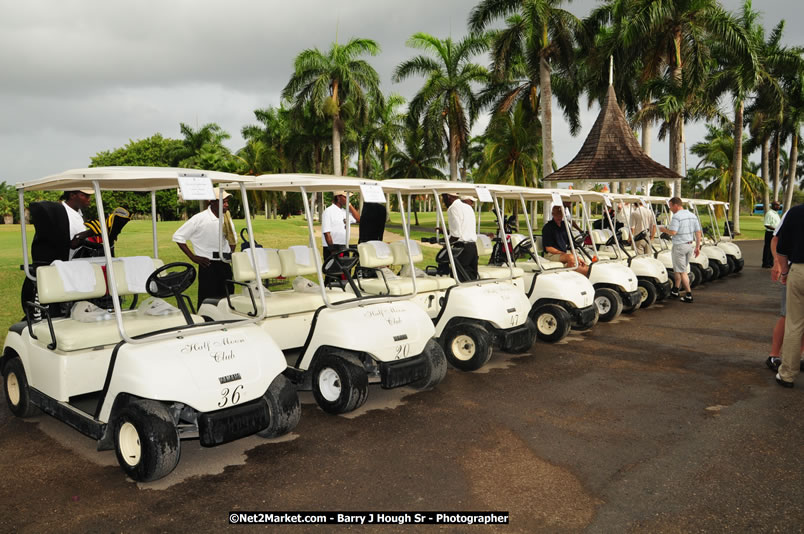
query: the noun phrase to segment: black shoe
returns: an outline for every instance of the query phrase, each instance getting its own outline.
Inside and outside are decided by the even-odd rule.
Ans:
[[[778,370],[781,364],[781,360],[779,357],[775,357],[769,356],[765,362],[767,367],[774,372],[778,372]]]
[[[693,297],[691,293],[687,293],[681,300],[682,302],[689,303],[693,303]]]
[[[671,289],[670,294],[669,296],[672,298],[678,298],[679,296],[679,292],[678,288],[675,288],[675,287]]]
[[[779,374],[777,373],[775,378],[777,383],[781,386],[787,388],[791,388],[795,387],[793,382],[789,382],[782,380]]]

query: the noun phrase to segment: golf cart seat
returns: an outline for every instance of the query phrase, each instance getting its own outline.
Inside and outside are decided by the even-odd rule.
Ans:
[[[493,251],[493,243],[491,239],[488,235],[478,233],[476,243],[477,252],[478,256],[483,256],[490,255]]]
[[[94,277],[94,286],[90,292],[83,287],[76,288],[75,283],[63,277],[64,272],[54,265],[39,267],[37,271],[37,285],[40,303],[45,304],[81,301],[104,296],[107,292],[107,283],[100,263],[73,260],[68,267],[75,267],[80,262],[89,264]],[[68,352],[116,344],[122,340],[118,329],[117,322],[112,315],[111,319],[86,323],[68,317],[51,320],[57,350]],[[187,325],[182,313],[166,315],[144,315],[135,310],[124,310],[122,314],[124,332],[130,337],[146,334],[173,327]],[[145,271],[149,274],[164,264],[161,260],[142,257],[136,258],[118,258],[112,263],[119,296],[135,295],[144,292],[144,281],[148,276],[126,271],[126,264],[136,265],[131,260],[135,260],[139,271],[149,259],[152,268]],[[49,346],[53,341],[47,319],[33,325],[33,334],[41,343]],[[194,323],[202,323],[203,319],[199,316],[192,315]],[[82,267],[88,273],[89,269]],[[143,287],[138,287],[141,282]]]
[[[394,258],[394,264],[404,266],[408,263],[408,259],[406,242],[410,244],[411,257],[414,264],[424,261],[423,254],[418,242],[411,240],[405,240],[403,239],[390,244]],[[444,290],[457,284],[455,279],[449,276],[433,275],[427,275],[425,276],[417,276],[417,285],[420,292],[433,290],[431,289],[424,289],[420,282],[424,280],[434,282],[437,284],[436,290]]]
[[[376,269],[394,264],[399,264],[403,265],[408,263],[407,254],[403,249],[401,257],[397,258],[391,246],[381,241],[370,241],[358,244],[358,251],[361,267]],[[360,290],[372,295],[401,295],[413,293],[413,281],[411,277],[400,277],[396,275],[392,278],[378,271],[377,278],[362,278],[358,280]],[[416,288],[418,292],[429,291],[434,291],[438,289],[438,282],[427,277],[416,277]],[[414,261],[416,261],[416,253],[412,250]]]
[[[317,273],[313,257],[314,251],[308,246],[295,246],[285,250],[267,249],[257,249],[257,258],[261,279],[283,277],[289,280],[297,277]],[[285,316],[312,312],[325,305],[320,291],[311,292],[290,290],[274,291],[266,294],[266,317]],[[256,313],[261,313],[261,307],[256,290],[255,274],[251,261],[251,248],[244,251],[232,253],[233,276],[235,281],[250,284],[254,300],[254,305],[246,287],[242,293],[230,296],[231,304],[235,311],[244,314],[254,314],[256,305]],[[354,298],[353,294],[336,290],[327,290],[328,299],[333,302]]]
[[[478,274],[481,279],[506,279],[511,275],[511,271],[507,266],[487,265],[478,265]],[[478,234],[477,239],[478,256],[490,255],[493,250],[493,246],[491,238],[484,234]],[[511,247],[515,246],[525,238],[522,234],[511,234]],[[513,269],[513,278],[517,278],[524,275],[524,270],[515,266]],[[519,236],[518,238],[513,236]]]

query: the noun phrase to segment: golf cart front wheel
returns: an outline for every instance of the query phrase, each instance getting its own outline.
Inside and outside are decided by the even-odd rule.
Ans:
[[[280,374],[273,381],[263,397],[269,407],[270,419],[269,426],[258,432],[259,436],[265,438],[275,438],[286,434],[294,429],[300,420],[301,410],[299,398],[295,387],[285,375]]]
[[[608,288],[600,288],[595,291],[594,303],[598,310],[600,322],[608,322],[618,317],[623,312],[623,303],[621,297],[615,290]]]
[[[733,274],[737,272],[738,271],[737,267],[737,263],[735,259],[731,256],[727,256],[726,258],[727,262],[728,273]]]
[[[447,359],[441,346],[435,340],[429,339],[422,354],[426,362],[428,372],[424,378],[410,384],[410,386],[416,389],[423,390],[434,388],[443,380],[446,375],[447,369]]]
[[[15,357],[6,364],[4,371],[4,389],[6,400],[10,410],[15,416],[23,418],[29,417],[35,414],[37,410],[35,406],[31,403],[27,379],[22,363],[19,357]]]
[[[562,307],[555,304],[545,304],[537,309],[532,315],[538,338],[543,341],[551,343],[557,342],[567,336],[571,327],[571,315]]]
[[[442,337],[442,344],[448,362],[454,367],[463,371],[473,371],[479,369],[485,365],[491,357],[492,351],[492,336],[483,326],[470,323],[460,323],[446,328]]]
[[[351,412],[363,405],[366,400],[368,392],[368,378],[362,364],[354,357],[345,353],[330,352],[319,355],[314,361],[312,369],[312,385],[314,397],[321,408],[326,412],[333,414],[339,414]]]
[[[123,471],[132,479],[139,482],[147,482],[159,479],[170,473],[178,463],[180,456],[180,442],[176,426],[170,413],[165,405],[157,401],[140,399],[133,401],[124,407],[116,419],[114,427],[114,439],[116,456]]]
[[[656,286],[649,280],[638,280],[638,289],[640,293],[640,308],[647,308],[653,305],[657,301],[658,293]]]

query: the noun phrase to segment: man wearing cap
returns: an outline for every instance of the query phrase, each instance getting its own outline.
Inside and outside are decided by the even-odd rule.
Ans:
[[[231,259],[231,253],[236,242],[234,225],[228,212],[230,193],[223,192],[222,208],[224,215],[222,227],[223,231],[223,238],[221,246],[220,224],[218,217],[220,192],[216,187],[214,191],[216,199],[210,202],[208,208],[195,215],[182,225],[173,235],[172,239],[190,260],[198,265],[198,308],[206,298],[223,298],[233,290],[233,285],[226,282],[233,278],[231,266],[226,260]],[[188,240],[192,245],[192,251],[187,244]]]
[[[321,224],[323,252],[324,262],[328,259],[330,255],[347,247],[347,236],[346,232],[347,218],[347,213],[346,208],[348,204],[348,210],[349,224],[360,222],[360,215],[352,205],[347,203],[347,195],[345,191],[335,191],[333,194],[333,199],[332,203],[323,213]]]
[[[690,262],[693,254],[696,258],[700,253],[700,248],[702,236],[701,226],[697,217],[682,207],[682,200],[678,197],[673,197],[668,202],[670,210],[673,214],[670,224],[666,227],[659,227],[659,230],[672,236],[672,248],[671,253],[674,275],[674,286],[671,290],[671,296],[675,298],[679,297],[682,285],[686,293],[682,299],[683,302],[692,303],[693,301],[688,274]]]
[[[463,250],[454,260],[461,265],[462,269],[458,271],[460,282],[478,279],[478,256],[476,243],[477,239],[475,211],[469,203],[474,203],[474,198],[470,196],[465,196],[466,202],[462,201],[457,195],[443,194],[442,198],[447,208],[447,216],[449,227],[450,241],[456,241],[463,244]]]

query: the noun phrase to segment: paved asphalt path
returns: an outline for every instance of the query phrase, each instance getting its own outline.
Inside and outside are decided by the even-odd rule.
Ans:
[[[760,269],[761,242],[742,242],[747,265],[742,273],[697,289],[692,306],[673,301],[570,337],[556,346],[538,342],[526,356],[495,353],[488,369],[473,374],[451,370],[439,388],[428,392],[370,390],[368,406],[349,417],[326,416],[305,393],[302,420],[292,436],[269,442],[253,437],[213,449],[203,449],[195,442],[184,442],[181,463],[171,476],[152,484],[136,484],[122,475],[112,452],[95,452],[93,442],[44,414],[24,421],[12,416],[3,402],[0,412],[0,532],[248,531],[260,527],[228,526],[228,511],[499,510],[511,512],[509,526],[350,526],[339,530],[408,532],[417,529],[432,531],[669,532],[727,531],[786,532],[804,530],[804,377],[792,391],[778,387],[764,364],[778,311],[779,291],[769,280],[769,271]],[[281,532],[328,532],[335,526],[261,527]]]

